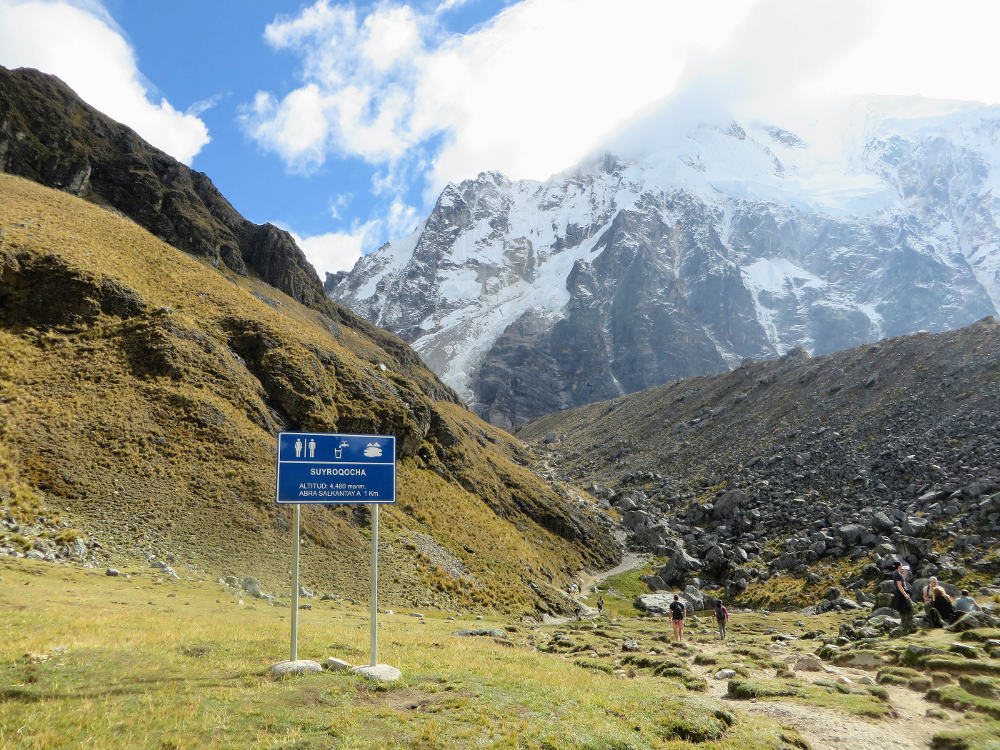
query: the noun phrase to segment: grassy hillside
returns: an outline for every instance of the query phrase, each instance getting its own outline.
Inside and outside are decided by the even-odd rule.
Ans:
[[[595,510],[577,505],[525,468],[530,459],[521,444],[447,400],[450,394],[400,340],[344,315],[337,321],[301,305],[267,284],[214,268],[159,241],[131,221],[76,198],[15,177],[0,175],[0,493],[7,520],[0,528],[0,546],[46,549],[69,542],[75,528],[91,542],[91,560],[102,565],[146,556],[175,557],[181,575],[253,575],[281,594],[289,585],[291,510],[273,505],[275,432],[282,429],[396,434],[399,453],[398,504],[383,512],[381,585],[389,599],[447,606],[534,610],[562,606],[557,591],[577,569],[607,565],[617,551]],[[367,508],[305,507],[303,514],[303,584],[312,588],[360,597],[367,589]]]

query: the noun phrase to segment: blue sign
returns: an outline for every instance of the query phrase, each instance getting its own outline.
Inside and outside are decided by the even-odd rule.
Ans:
[[[292,503],[342,504],[361,503],[395,503],[395,436],[281,432],[278,435],[276,497],[277,504]]]

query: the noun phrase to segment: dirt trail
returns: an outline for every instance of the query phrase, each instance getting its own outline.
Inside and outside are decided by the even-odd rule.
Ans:
[[[709,685],[708,694],[731,703],[735,707],[753,713],[768,716],[783,725],[797,729],[813,750],[911,750],[928,748],[932,735],[951,723],[925,718],[926,709],[941,707],[925,700],[918,694],[905,688],[886,686],[895,716],[887,719],[868,719],[832,709],[806,705],[780,699],[752,700],[737,700],[726,697],[728,680],[715,680],[712,675],[718,668],[713,666],[703,667],[695,665],[691,669],[706,678]],[[863,676],[874,677],[873,673],[857,669],[829,667],[829,673],[802,673],[801,677],[810,681],[824,676],[833,679],[841,675],[854,682]],[[721,642],[710,644],[691,644],[704,653],[719,652],[724,647]]]
[[[941,706],[927,701],[919,694],[908,689],[889,685],[882,686],[887,690],[895,715],[886,719],[868,719],[833,709],[805,705],[779,699],[755,700],[736,700],[727,697],[728,680],[715,680],[712,675],[719,667],[692,665],[691,670],[707,679],[708,694],[732,704],[736,708],[771,718],[781,724],[796,729],[809,744],[812,750],[925,750],[936,732],[961,721],[961,716],[949,711],[943,711],[950,718],[946,721],[926,718],[926,710],[933,707],[940,710]],[[628,553],[616,568],[594,573],[581,573],[579,577],[581,597],[607,578],[643,565],[648,559],[647,555]],[[859,669],[827,666],[827,673],[801,673],[801,678],[812,681],[823,676],[834,679],[841,675],[854,682],[864,676],[873,678],[875,674]],[[729,642],[688,643],[703,653],[715,653],[724,649]],[[774,653],[774,658],[779,660],[796,652],[781,648]]]
[[[594,590],[595,586],[608,578],[633,569],[638,568],[645,564],[651,557],[647,554],[631,552],[625,554],[621,562],[613,568],[592,573],[583,571],[577,575],[581,596]]]

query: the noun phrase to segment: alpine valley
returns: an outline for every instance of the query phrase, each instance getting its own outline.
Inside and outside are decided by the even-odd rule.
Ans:
[[[495,171],[444,188],[429,215],[412,234],[360,259],[352,271],[326,278],[330,295],[378,325],[400,335],[484,419],[509,429],[546,413],[616,397],[684,377],[726,371],[744,360],[776,357],[798,347],[819,355],[910,332],[952,330],[996,312],[1000,297],[999,203],[994,189],[1000,179],[1000,108],[920,99],[869,98],[841,109],[838,142],[817,144],[775,125],[735,121],[665,129],[657,147],[638,152],[624,135],[617,146],[543,182],[510,180]]]

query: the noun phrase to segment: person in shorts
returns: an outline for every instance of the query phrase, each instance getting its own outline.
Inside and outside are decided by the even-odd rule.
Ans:
[[[683,640],[683,628],[685,613],[685,605],[679,601],[679,597],[676,593],[673,598],[674,600],[670,605],[670,610],[674,636],[674,641],[679,641]]]

